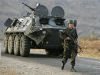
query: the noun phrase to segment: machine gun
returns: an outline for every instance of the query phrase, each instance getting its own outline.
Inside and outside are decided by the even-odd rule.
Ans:
[[[35,8],[33,8],[28,5],[24,3],[21,3],[33,11],[35,11]]]

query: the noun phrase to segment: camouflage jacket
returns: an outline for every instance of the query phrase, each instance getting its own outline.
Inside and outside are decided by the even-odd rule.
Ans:
[[[74,40],[77,41],[78,36],[77,33],[76,29],[71,29],[67,28],[63,33],[63,39],[67,41],[71,41],[69,42],[74,43],[73,39]]]

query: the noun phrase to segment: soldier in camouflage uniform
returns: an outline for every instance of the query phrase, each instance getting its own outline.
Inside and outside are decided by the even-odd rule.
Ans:
[[[71,64],[72,66],[71,71],[77,71],[74,69],[75,63],[75,59],[77,55],[77,46],[75,42],[76,42],[78,37],[76,29],[76,20],[70,20],[68,23],[68,27],[66,29],[63,33],[64,42],[63,49],[64,47],[63,57],[62,64],[63,62],[62,70],[63,70],[66,63],[69,58],[71,59]]]

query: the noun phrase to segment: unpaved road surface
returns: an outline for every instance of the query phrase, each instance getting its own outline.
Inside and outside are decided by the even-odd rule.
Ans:
[[[61,67],[62,63],[61,62],[61,58],[51,57],[46,56],[45,54],[36,54],[31,52],[30,56],[28,57],[23,57],[17,56],[6,54],[4,54],[3,49],[3,45],[0,45],[0,49],[2,50],[2,55],[0,61],[0,75],[100,75],[100,60],[93,59],[83,58],[77,57],[76,61],[76,65],[75,69],[76,67],[77,72],[70,72],[70,59],[66,65],[64,70],[62,72]],[[42,51],[40,52],[42,53]]]

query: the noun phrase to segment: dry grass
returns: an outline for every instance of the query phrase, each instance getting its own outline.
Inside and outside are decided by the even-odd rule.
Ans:
[[[94,39],[81,39],[80,38],[79,43],[82,48],[83,52],[79,53],[80,56],[84,57],[88,57],[91,58],[89,57],[93,58],[97,58],[98,59],[99,58],[100,60],[100,40]]]
[[[11,67],[6,66],[8,65],[2,64],[5,63],[1,61],[0,64],[0,75],[19,75],[17,74],[15,69]]]

